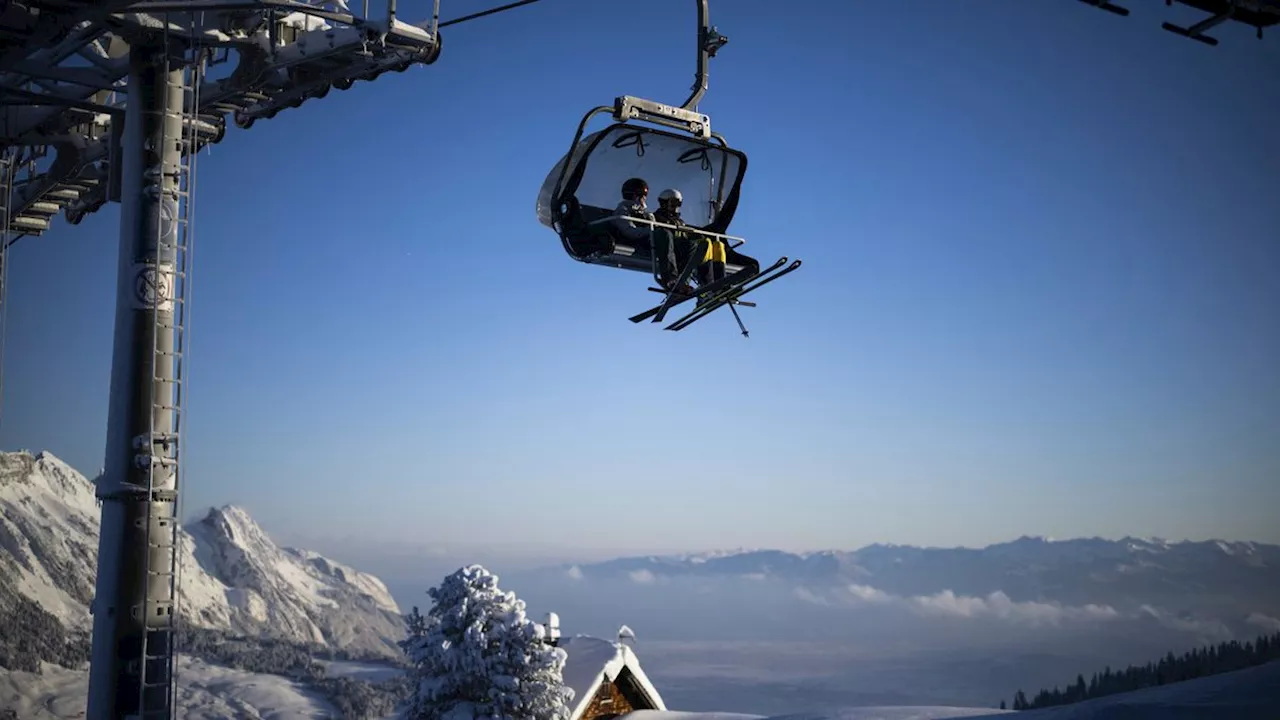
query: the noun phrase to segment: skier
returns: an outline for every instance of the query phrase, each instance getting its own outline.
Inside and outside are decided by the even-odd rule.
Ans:
[[[615,209],[613,226],[618,235],[629,241],[638,242],[651,238],[657,278],[664,290],[672,291],[679,274],[674,247],[673,234],[669,229],[632,222],[629,218],[656,220],[655,215],[648,212],[646,204],[649,190],[646,180],[636,177],[624,182],[621,189],[622,200]],[[691,292],[687,285],[681,292]]]
[[[699,285],[707,285],[725,276],[726,247],[723,239],[707,237],[708,246],[703,257],[699,259],[700,264],[697,273]],[[681,217],[682,195],[677,189],[666,189],[659,194],[659,209],[655,215],[657,221],[678,226],[689,226]],[[673,261],[678,262],[677,267],[683,267],[693,253],[698,240],[692,233],[676,231],[674,244]]]
[[[653,220],[655,216],[647,211],[646,202],[648,194],[648,184],[641,178],[630,178],[624,182],[621,188],[622,201],[616,206],[614,214],[615,220],[613,224],[615,231],[623,238],[630,241],[638,241],[648,238],[651,226],[637,224],[628,220],[630,218]]]

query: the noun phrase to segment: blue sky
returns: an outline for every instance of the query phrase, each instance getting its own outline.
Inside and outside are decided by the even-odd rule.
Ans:
[[[731,41],[714,61],[703,112],[751,160],[734,231],[759,258],[803,257],[803,270],[759,293],[745,341],[726,312],[677,334],[625,321],[654,300],[642,275],[574,263],[533,215],[536,192],[585,111],[622,93],[680,103],[692,78],[693,3],[554,0],[448,29],[439,62],[336,93],[229,135],[200,159],[183,512],[229,502],[244,505],[272,532],[404,540],[548,544],[575,548],[850,547],[872,542],[979,545],[1025,534],[1280,539],[1280,208],[1279,37],[1257,42],[1248,27],[1219,27],[1214,49],[1160,31],[1159,22],[1189,14],[1142,5],[1124,20],[1073,1],[932,3],[907,9],[892,3],[713,1],[712,20]],[[109,207],[86,221],[13,246],[1,448],[48,449],[90,474],[102,463],[119,212]],[[485,6],[445,0],[446,19]],[[427,16],[429,3],[400,3],[401,17]]]

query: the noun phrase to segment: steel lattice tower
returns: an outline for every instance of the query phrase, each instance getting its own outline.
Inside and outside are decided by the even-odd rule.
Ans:
[[[201,1],[33,0],[0,4],[0,197],[4,197],[0,246],[0,292],[7,272],[8,247],[25,235],[42,235],[59,212],[73,225],[108,202],[121,203],[115,330],[104,470],[95,490],[102,506],[88,706],[88,718],[168,718],[174,716],[174,668],[179,578],[176,553],[186,325],[195,155],[202,146],[223,140],[228,117],[241,128],[356,82],[435,61],[440,53],[438,2],[432,18],[417,26],[397,19],[395,0],[387,0],[385,17],[371,20],[367,0],[358,16],[343,1],[301,3],[289,0]],[[209,75],[224,63],[231,70],[215,81]]]

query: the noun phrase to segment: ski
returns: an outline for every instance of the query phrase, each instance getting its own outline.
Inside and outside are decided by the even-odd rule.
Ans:
[[[739,301],[735,300],[733,304],[743,307],[755,307],[758,305],[754,302],[748,301]],[[663,289],[655,287],[649,287],[648,290],[656,293],[665,294],[668,292]],[[695,295],[699,294],[695,289]]]
[[[675,282],[674,288],[686,286],[699,264],[698,258],[706,256],[709,243],[704,239],[698,242]],[[673,305],[677,304],[677,298],[686,297],[683,293],[677,293],[673,288],[659,307],[653,318],[652,322],[660,322]]]
[[[717,294],[710,300],[665,328],[667,330],[679,331],[723,306],[735,301],[740,297],[757,289],[801,267],[802,260],[795,260],[784,269],[766,277],[764,272],[758,275],[748,282],[732,287]]]
[[[771,266],[745,280],[739,280],[737,274],[729,275],[705,286],[696,289],[693,295],[680,294],[678,300],[670,305],[673,307],[693,298],[710,293],[717,293],[729,286],[737,279],[741,285],[781,267],[786,263],[788,258],[784,256]],[[638,323],[657,314],[660,305],[628,318],[634,323]],[[656,290],[656,292],[667,292],[664,290]]]

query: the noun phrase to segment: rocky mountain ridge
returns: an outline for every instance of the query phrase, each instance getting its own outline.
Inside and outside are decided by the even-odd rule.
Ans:
[[[398,606],[381,580],[313,552],[277,546],[242,507],[212,508],[201,521],[179,530],[179,611],[187,624],[240,634],[257,634],[351,651],[395,656],[400,653],[395,643],[404,636],[404,622]],[[92,482],[51,453],[0,452],[0,607],[25,601],[37,605],[75,633],[90,627],[89,605],[94,591],[99,520],[99,510]]]

